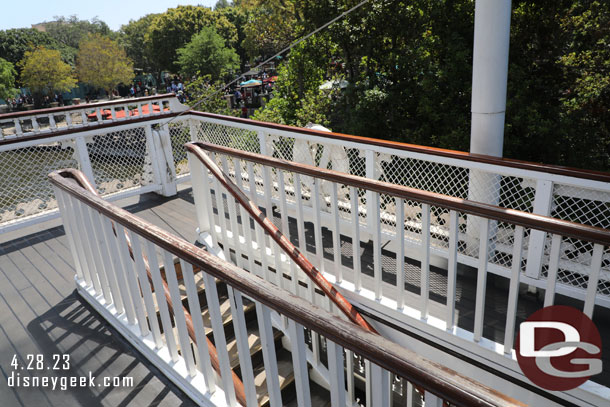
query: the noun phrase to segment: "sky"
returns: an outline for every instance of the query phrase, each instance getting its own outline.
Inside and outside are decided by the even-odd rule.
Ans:
[[[66,16],[77,15],[78,19],[89,20],[97,16],[101,20],[107,23],[112,30],[118,30],[120,26],[147,14],[161,12],[179,5],[200,5],[213,7],[217,0],[107,0],[103,1],[71,0],[0,0],[0,30],[15,28],[28,28],[35,24],[46,21],[53,21],[55,16]]]

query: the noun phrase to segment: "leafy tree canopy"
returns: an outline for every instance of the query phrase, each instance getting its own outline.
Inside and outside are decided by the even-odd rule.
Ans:
[[[198,34],[194,35],[191,41],[182,48],[178,49],[178,63],[181,72],[188,77],[204,75],[210,75],[213,81],[220,79],[222,74],[226,73],[229,69],[235,69],[239,68],[239,57],[232,48],[225,47],[225,40],[211,27],[204,27]]]
[[[54,16],[55,21],[43,23],[47,34],[58,41],[58,42],[74,49],[78,49],[80,42],[86,38],[88,34],[98,34],[106,36],[112,36],[116,35],[110,29],[107,24],[96,17],[91,20],[79,20],[76,15],[68,17],[60,16]]]
[[[21,79],[24,85],[28,87],[34,94],[46,94],[50,95],[57,91],[60,92],[69,91],[76,86],[77,81],[72,72],[71,66],[62,61],[59,51],[47,49],[41,46],[31,51],[26,51],[23,60],[19,62],[18,66],[21,70]]]
[[[86,39],[81,42],[77,56],[77,70],[79,79],[96,87],[101,88],[109,92],[119,84],[128,84],[134,79],[133,62],[127,58],[124,50],[119,46],[117,42],[110,39],[99,34],[89,34]]]
[[[15,80],[16,72],[12,63],[9,62],[4,59],[0,58],[0,98],[7,99],[13,97],[17,94],[17,90],[15,88]]]
[[[22,28],[18,29],[0,30],[0,57],[10,62],[15,65],[22,60],[27,51],[32,51],[40,46],[50,49],[60,50],[62,58],[65,62],[70,62],[71,53],[54,39],[46,33],[32,28]]]
[[[154,53],[154,58],[157,65],[163,69],[174,71],[178,71],[178,67],[175,63],[177,58],[176,50],[181,48],[191,40],[193,36],[199,32],[205,27],[214,27],[226,42],[226,45],[232,47],[237,39],[237,32],[235,26],[224,16],[206,7],[188,5],[169,9],[165,12],[156,16],[152,21],[146,39],[150,44]]]
[[[142,69],[146,72],[157,72],[160,70],[155,63],[154,52],[150,43],[147,39],[146,35],[153,21],[159,14],[149,14],[137,20],[132,20],[127,24],[122,26],[120,30],[120,42],[129,58],[133,61],[136,68]]]

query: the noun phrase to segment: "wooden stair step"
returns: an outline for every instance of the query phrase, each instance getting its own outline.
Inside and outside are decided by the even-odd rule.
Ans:
[[[282,390],[294,383],[294,374],[291,353],[281,348],[276,350],[278,373],[280,388]],[[259,406],[263,407],[268,406],[270,401],[267,390],[266,379],[266,372],[263,363],[254,369],[256,391],[259,402]]]
[[[255,355],[262,350],[262,345],[260,339],[259,332],[256,324],[252,324],[252,326],[247,326],[248,338],[248,344],[251,358]],[[239,356],[237,346],[237,340],[234,338],[227,342],[227,349],[229,354],[231,367],[234,368],[239,366]],[[283,336],[282,332],[278,330],[274,330],[274,342],[279,340]]]

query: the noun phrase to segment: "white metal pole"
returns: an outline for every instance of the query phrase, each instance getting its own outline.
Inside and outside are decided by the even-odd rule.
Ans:
[[[502,157],[506,98],[510,28],[511,0],[476,0],[473,59],[472,112],[470,152]]]

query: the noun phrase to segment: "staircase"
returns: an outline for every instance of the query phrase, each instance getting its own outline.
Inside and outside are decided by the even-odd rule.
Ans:
[[[266,382],[267,376],[263,359],[263,352],[257,315],[254,302],[244,297],[243,302],[243,310],[246,321],[248,344],[254,375],[258,405],[264,407],[270,405]],[[289,340],[281,317],[274,315],[278,318],[271,319],[274,324],[273,335],[282,401],[282,405],[297,407],[295,379]],[[231,368],[242,380],[237,343],[227,284],[216,279],[216,288],[220,303],[220,310]],[[187,289],[183,282],[180,262],[176,259],[174,264],[183,306],[188,310],[192,318],[200,313],[208,339],[214,343],[213,333],[205,291],[205,285],[200,273],[195,270],[195,278],[201,310],[189,310],[187,295]],[[318,407],[331,407],[328,381],[323,378],[329,374],[327,368],[322,365],[317,367],[309,364],[308,368],[318,370],[318,374],[309,376],[321,378],[316,381],[310,379],[311,405]],[[396,380],[392,390],[392,406],[401,406],[418,407],[423,405],[422,398],[416,390],[412,391],[413,397],[407,405],[407,393],[400,380]],[[366,406],[366,382],[364,372],[364,361],[355,356],[353,377],[359,406]],[[319,337],[321,354],[320,359],[326,364],[327,359],[325,339]],[[311,349],[311,332],[306,328],[305,340]],[[155,301],[160,327],[161,323],[158,306]],[[178,337],[175,325],[174,328],[174,337]],[[165,278],[165,269],[161,268],[162,274]],[[183,351],[178,345],[181,356]]]

